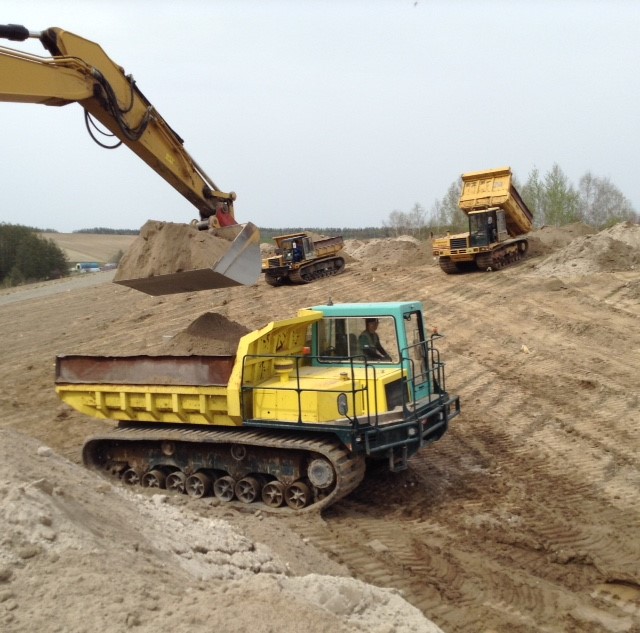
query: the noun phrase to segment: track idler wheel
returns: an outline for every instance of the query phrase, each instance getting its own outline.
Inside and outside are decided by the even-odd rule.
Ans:
[[[441,270],[447,274],[455,274],[460,272],[460,270],[455,262],[452,261],[448,258],[443,257],[438,259],[438,263]]]
[[[185,484],[185,489],[188,495],[198,499],[209,495],[211,491],[211,480],[206,474],[199,472],[187,477]]]
[[[334,483],[336,478],[334,470],[330,462],[323,458],[314,458],[309,464],[307,470],[307,476],[314,487],[321,489],[325,489],[329,487]]]
[[[265,282],[271,286],[276,287],[284,285],[286,281],[286,278],[279,276],[270,275],[269,273],[265,273]]]
[[[157,469],[153,469],[144,474],[141,481],[142,486],[148,488],[154,488],[163,489],[165,488],[166,476],[162,471]]]

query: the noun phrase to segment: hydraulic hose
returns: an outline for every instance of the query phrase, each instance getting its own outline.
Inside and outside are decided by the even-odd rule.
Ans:
[[[27,28],[21,25],[10,24],[6,25],[0,25],[0,38],[7,39],[13,41],[23,41],[29,38],[31,34]]]

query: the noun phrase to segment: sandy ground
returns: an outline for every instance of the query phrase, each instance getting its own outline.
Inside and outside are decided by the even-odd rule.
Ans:
[[[536,231],[531,238],[531,258],[498,272],[447,276],[432,262],[427,245],[408,239],[348,242],[349,263],[345,274],[301,287],[270,288],[262,280],[254,287],[153,298],[110,282],[113,273],[97,273],[82,288],[65,280],[0,293],[0,406],[0,626],[3,631],[229,631],[325,631],[517,633],[530,632],[640,632],[640,226],[625,224],[597,233],[582,225]],[[54,358],[58,353],[153,353],[210,323],[250,329],[327,301],[423,300],[429,323],[446,336],[439,345],[447,364],[447,388],[461,396],[463,412],[442,440],[412,459],[405,473],[371,472],[357,491],[320,515],[274,518],[254,511],[242,512],[212,502],[126,491],[79,467],[82,440],[105,427],[101,422],[84,418],[58,401],[53,388]]]
[[[126,252],[137,237],[134,235],[117,235],[73,233],[42,233],[43,237],[52,240],[65,251],[70,262],[76,262],[80,261],[106,263],[114,261],[114,256],[120,251]]]

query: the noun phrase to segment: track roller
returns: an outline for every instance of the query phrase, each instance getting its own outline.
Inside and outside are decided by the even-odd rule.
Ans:
[[[178,470],[173,472],[168,475],[165,482],[166,488],[169,492],[177,494],[183,494],[186,492],[185,485],[187,477],[183,472]]]
[[[260,497],[262,487],[260,481],[256,478],[251,476],[247,476],[238,481],[235,486],[234,489],[236,497],[242,502],[248,504],[253,502]]]
[[[266,483],[262,490],[262,501],[268,506],[272,508],[277,508],[283,505],[285,498],[286,485],[279,481],[276,480]]]
[[[301,509],[307,506],[311,499],[311,493],[309,487],[301,481],[293,483],[286,488],[285,493],[285,500],[288,506],[297,510]]]
[[[140,484],[141,480],[141,473],[137,470],[133,468],[129,468],[123,473],[122,478],[123,483],[132,486]]]
[[[214,483],[214,488],[213,488],[215,497],[223,501],[230,501],[234,498],[236,482],[231,476],[226,475],[218,478]]]
[[[198,472],[186,478],[185,489],[188,495],[198,499],[209,495],[211,491],[211,479],[204,473]]]
[[[164,489],[165,487],[166,478],[165,473],[158,469],[154,469],[149,471],[142,476],[141,482],[142,486],[148,488],[153,488]]]

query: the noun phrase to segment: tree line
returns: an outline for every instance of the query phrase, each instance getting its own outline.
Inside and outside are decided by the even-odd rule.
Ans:
[[[640,216],[631,203],[609,178],[597,176],[588,171],[581,177],[577,187],[572,184],[559,166],[555,165],[543,176],[536,167],[530,172],[526,181],[521,185],[513,176],[513,183],[532,212],[536,228],[545,225],[559,226],[577,222],[584,222],[599,230],[623,221],[640,222]],[[451,184],[443,197],[435,200],[428,212],[419,202],[408,212],[393,210],[380,227],[351,228],[347,227],[306,227],[260,228],[262,242],[271,242],[276,235],[304,232],[310,232],[325,235],[341,235],[346,239],[363,239],[392,237],[402,234],[409,234],[419,238],[424,238],[447,231],[462,232],[467,230],[468,218],[458,207],[462,182],[457,180]],[[68,275],[69,263],[65,252],[51,240],[42,237],[41,232],[56,232],[26,226],[0,223],[0,286],[13,286],[32,281],[44,280]],[[81,229],[74,233],[120,234],[138,235],[138,230],[98,227],[91,229]],[[122,255],[121,250],[113,259],[117,262]]]
[[[43,237],[34,228],[18,225],[0,223],[0,286],[16,286],[27,282],[43,280],[61,277],[68,274],[69,263],[64,251],[51,240]]]
[[[513,176],[513,183],[534,216],[534,226],[539,227],[546,225],[559,226],[577,222],[582,222],[600,230],[624,221],[639,222],[640,216],[631,203],[609,178],[596,176],[589,171],[580,178],[577,188],[573,185],[557,163],[543,176],[536,167],[530,172],[525,183],[521,185]],[[383,225],[395,235],[405,233],[421,238],[431,234],[441,234],[446,231],[461,232],[467,230],[468,222],[467,216],[459,209],[458,203],[462,188],[461,180],[456,180],[451,184],[443,197],[436,200],[428,211],[418,202],[408,213],[397,210],[392,211]]]
[[[70,264],[65,252],[53,240],[43,237],[41,233],[56,233],[51,229],[41,229],[29,226],[0,223],[0,287],[12,287],[27,283],[68,276]],[[311,228],[293,227],[274,229],[260,229],[263,242],[270,242],[275,235],[308,231],[326,235],[342,235],[346,238],[361,239],[376,237],[387,237],[391,234],[388,228],[373,227],[361,228]],[[73,232],[85,234],[137,235],[140,230],[118,229],[99,228],[83,229]],[[109,260],[118,264],[124,253],[121,249]]]
[[[377,227],[352,228],[346,227],[297,227],[271,228],[259,227],[261,242],[266,243],[272,243],[273,238],[276,236],[300,233],[313,233],[325,236],[336,236],[340,235],[347,239],[359,239],[382,238],[392,236],[393,232],[388,226]]]
[[[91,228],[80,229],[72,232],[79,234],[96,234],[119,235],[138,235],[140,231],[137,229],[114,229],[103,227],[97,227]]]

